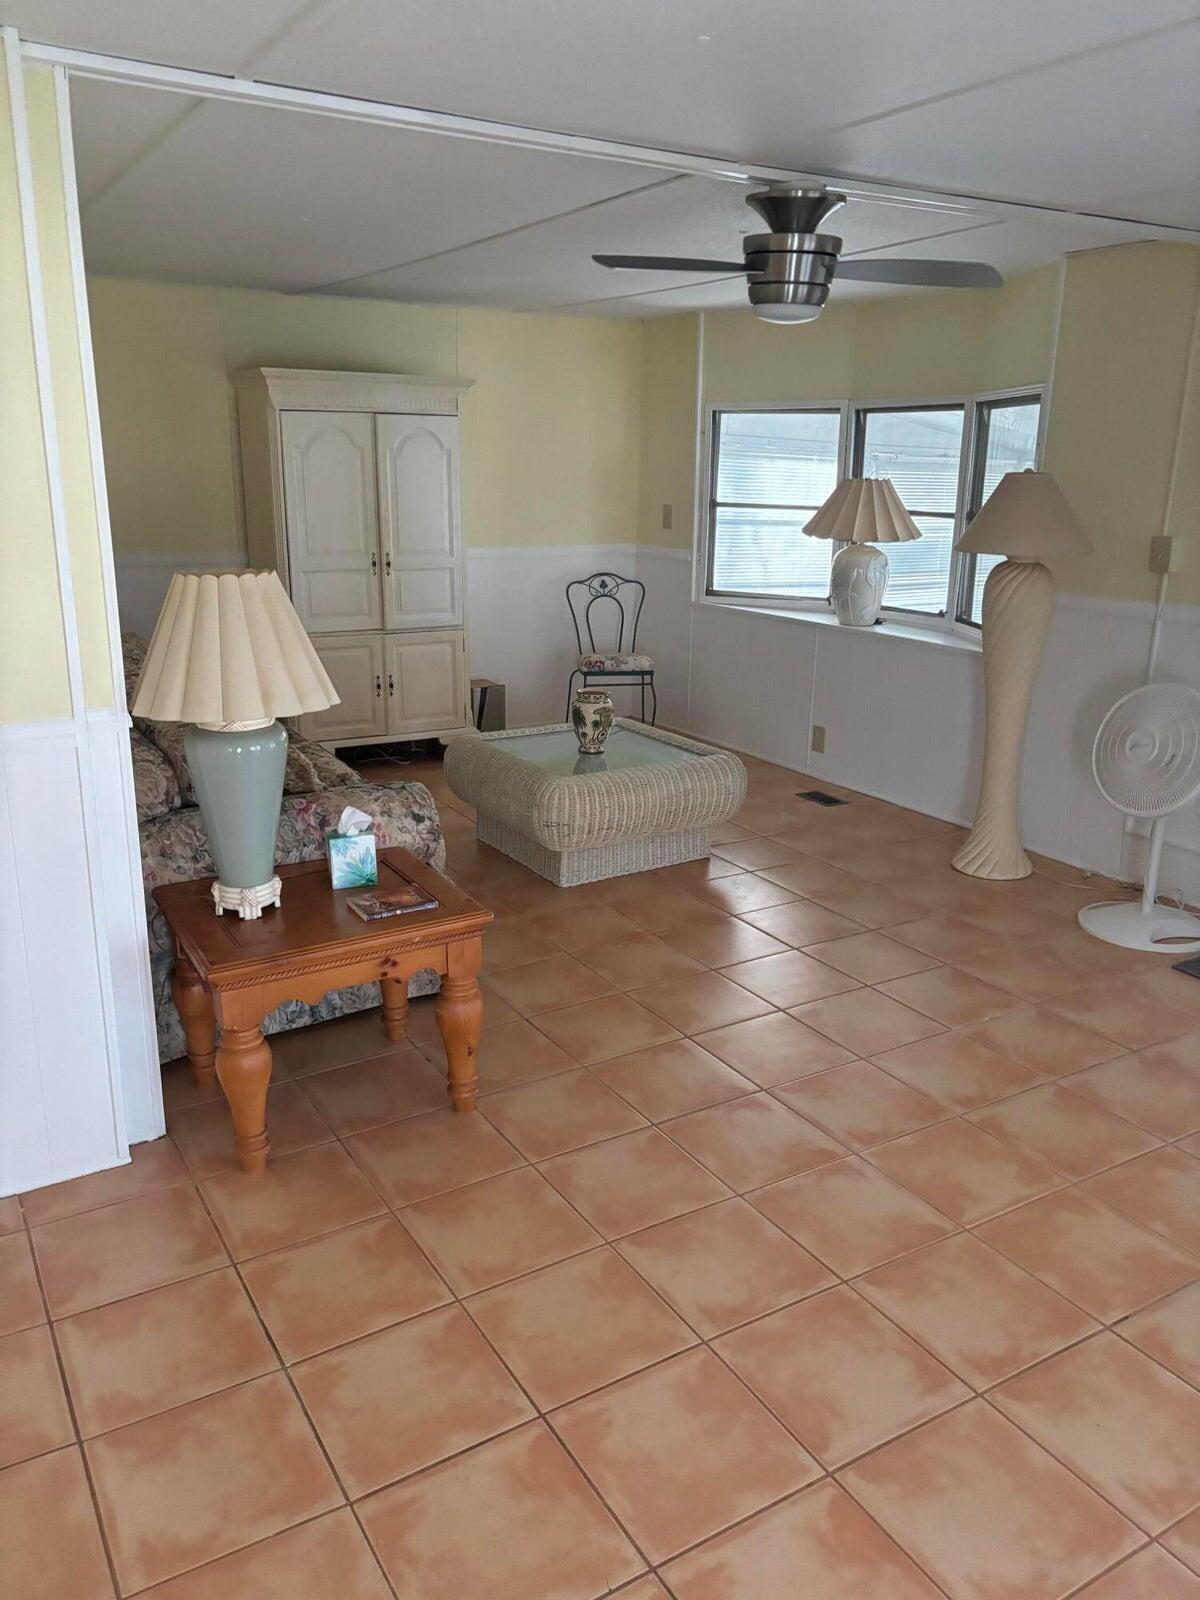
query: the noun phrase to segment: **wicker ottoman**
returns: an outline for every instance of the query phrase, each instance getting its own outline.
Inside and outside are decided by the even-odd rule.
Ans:
[[[575,734],[564,724],[488,734],[469,733],[449,743],[443,773],[453,793],[476,807],[478,839],[511,856],[560,886],[576,885],[704,857],[709,853],[707,828],[732,816],[742,804],[746,787],[746,770],[736,757],[700,743],[637,723],[617,718],[603,756],[579,755]]]

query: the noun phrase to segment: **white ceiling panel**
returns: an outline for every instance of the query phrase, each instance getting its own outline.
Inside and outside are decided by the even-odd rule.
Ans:
[[[132,163],[160,142],[170,131],[202,103],[186,96],[141,89],[123,88],[78,77],[71,82],[70,89],[78,187],[81,206],[85,208],[126,171]]]
[[[674,278],[660,273],[611,272],[590,260],[594,252],[686,255],[737,260],[744,234],[762,231],[765,226],[745,203],[746,187],[718,180],[687,178],[437,257],[341,286],[341,292],[399,299],[410,298],[546,309],[595,298],[624,297],[669,286],[712,282],[684,272]],[[843,236],[847,251],[873,250],[980,222],[982,213],[952,221],[934,211],[854,200],[830,219],[826,230]],[[733,304],[743,295],[741,278],[727,287]]]
[[[1135,194],[1193,179],[1200,159],[1200,25],[1134,41],[1119,51],[1102,52],[891,115],[859,127],[833,130],[810,143],[809,154],[813,163],[891,181],[922,172],[953,192],[981,193],[1028,202],[1103,211]],[[1189,226],[1200,226],[1200,214],[1191,215]]]
[[[85,249],[93,271],[300,291],[364,275],[623,193],[657,179],[643,168],[228,103],[207,101],[180,129],[147,155],[82,214]],[[80,107],[76,141],[85,150],[104,95],[112,97],[114,116],[128,91],[114,86]]]
[[[1148,193],[1119,196],[1111,206],[1113,212],[1145,219],[1149,223],[1178,228],[1200,229],[1200,176],[1192,181]],[[1195,166],[1200,167],[1200,152],[1198,152]]]
[[[228,73],[243,69],[283,28],[294,24],[307,12],[329,8],[319,0],[267,0],[0,0],[0,21],[15,27],[24,39],[177,66]]]
[[[834,4],[799,4],[794,0],[608,0],[593,6],[554,0],[344,0],[329,28],[284,38],[264,56],[263,70],[284,81],[557,129],[798,167],[813,165],[812,146],[827,130],[914,104],[935,103],[971,84],[990,83],[1057,58],[1106,50],[1120,40],[1197,17],[1197,0],[1005,0],[839,0]],[[952,107],[939,124],[943,140],[921,147],[924,163],[907,181],[982,191],[962,160],[939,160],[959,126]],[[1083,120],[1059,123],[1046,156],[1061,152],[1067,128],[1086,149],[1092,125],[1112,124],[1115,100],[1100,98],[1083,107]],[[1135,107],[1139,119],[1152,130],[1157,116],[1153,95]],[[1006,192],[1021,191],[1025,174],[1019,166],[1005,166]]]

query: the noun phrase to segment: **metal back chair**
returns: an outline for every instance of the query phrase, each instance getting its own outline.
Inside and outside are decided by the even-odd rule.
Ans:
[[[650,723],[656,720],[657,705],[653,660],[637,651],[637,632],[646,591],[642,581],[603,571],[567,583],[566,597],[576,637],[579,661],[569,678],[566,718],[568,722],[577,677],[585,688],[593,681],[640,689],[641,720],[646,721],[646,692],[649,687],[652,705]]]

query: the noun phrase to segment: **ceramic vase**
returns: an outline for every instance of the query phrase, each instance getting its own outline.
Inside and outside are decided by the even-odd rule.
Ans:
[[[873,626],[879,614],[887,584],[889,565],[886,555],[872,544],[845,543],[833,558],[831,573],[831,598],[840,624],[859,627]]]
[[[571,714],[572,726],[577,737],[579,751],[586,755],[598,754],[603,751],[613,722],[614,708],[610,695],[606,691],[594,689],[585,689],[578,692],[573,700]]]

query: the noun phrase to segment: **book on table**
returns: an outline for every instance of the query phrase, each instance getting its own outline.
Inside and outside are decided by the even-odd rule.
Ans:
[[[422,887],[406,877],[387,889],[375,890],[350,897],[347,902],[351,910],[364,921],[370,922],[421,911],[436,909],[440,903]]]

